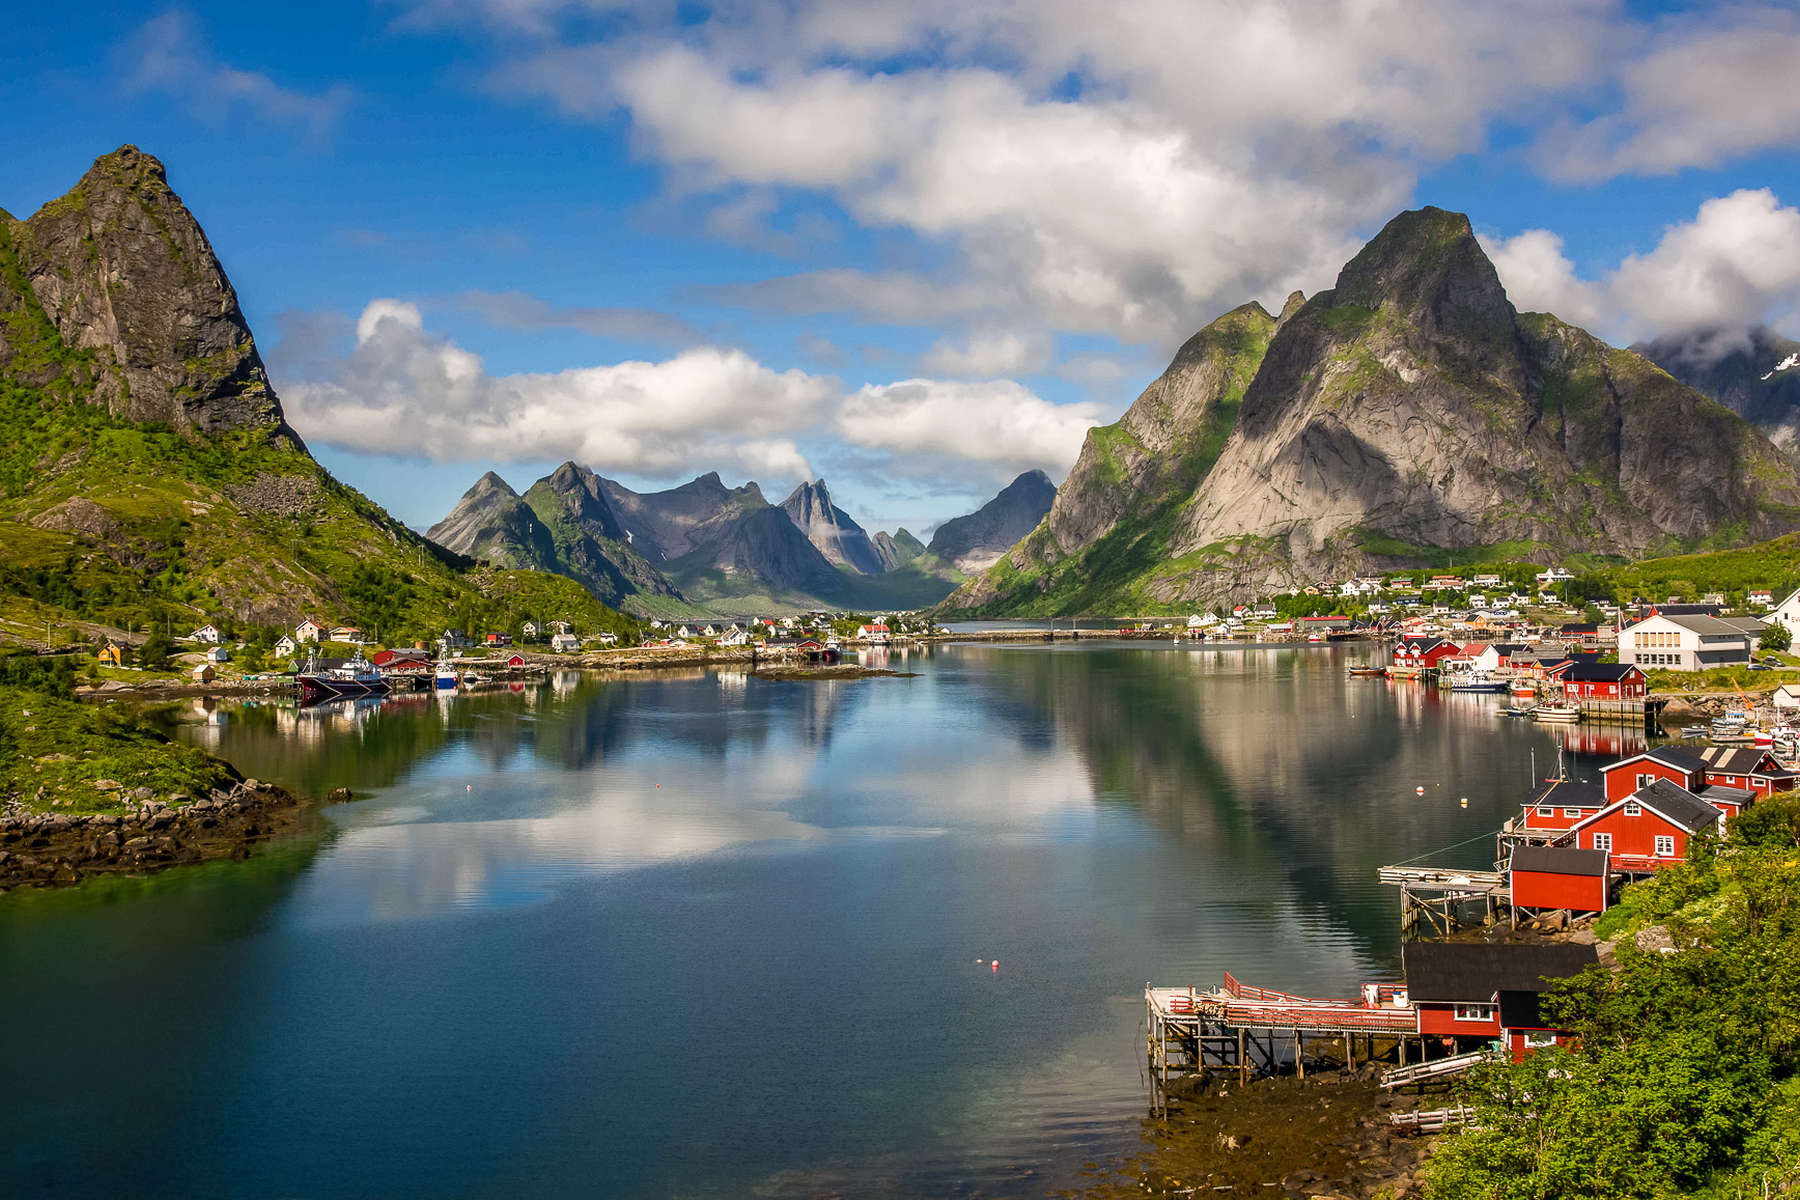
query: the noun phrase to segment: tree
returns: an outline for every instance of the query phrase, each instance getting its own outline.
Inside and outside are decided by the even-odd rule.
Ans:
[[[1790,649],[1792,642],[1791,632],[1785,624],[1777,621],[1769,624],[1760,634],[1758,644],[1760,649],[1766,651],[1786,651]]]

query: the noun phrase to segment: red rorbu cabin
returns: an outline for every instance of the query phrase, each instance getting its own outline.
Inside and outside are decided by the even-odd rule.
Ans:
[[[1510,898],[1515,912],[1522,910],[1583,912],[1596,913],[1606,911],[1611,880],[1608,856],[1605,852],[1566,846],[1540,845],[1520,845],[1513,850],[1509,871]]]
[[[1543,792],[1525,804],[1520,825],[1527,830],[1560,831],[1565,830],[1605,807],[1606,797],[1600,784],[1560,780],[1551,782]]]
[[[1444,660],[1454,657],[1461,651],[1455,643],[1440,639],[1411,638],[1403,640],[1396,644],[1393,655],[1394,666],[1405,668],[1438,668]]]
[[[1684,861],[1691,836],[1710,829],[1722,830],[1726,814],[1718,807],[1666,779],[1659,778],[1571,827],[1570,836],[1578,848],[1607,852],[1615,869],[1648,872]]]
[[[1576,659],[1559,675],[1567,699],[1629,699],[1646,697],[1648,691],[1647,678],[1641,669],[1631,664],[1605,663],[1592,662]]]
[[[1705,786],[1706,762],[1696,753],[1679,747],[1665,746],[1620,760],[1602,768],[1606,797],[1609,803],[1619,801],[1657,780],[1665,780],[1691,792],[1696,792]]]
[[[1519,1053],[1554,1041],[1536,1009],[1535,998],[1558,981],[1575,975],[1598,961],[1592,945],[1411,942],[1402,947],[1408,1000],[1417,1010],[1421,1034],[1485,1041],[1504,1039],[1511,1043],[1510,1032],[1537,1037],[1537,1042],[1521,1035]],[[1522,1022],[1508,1027],[1506,1018]]]
[[[1697,756],[1704,764],[1704,780],[1708,786],[1741,789],[1761,798],[1795,789],[1796,774],[1782,767],[1767,749],[1747,747],[1710,747],[1699,751]]]

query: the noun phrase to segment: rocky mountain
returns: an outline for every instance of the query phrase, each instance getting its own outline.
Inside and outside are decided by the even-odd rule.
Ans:
[[[848,568],[862,575],[879,575],[884,569],[881,558],[867,534],[850,516],[832,502],[828,488],[823,480],[804,482],[782,503],[782,507],[796,526],[830,563]]]
[[[1760,429],[1791,456],[1800,456],[1800,343],[1758,325],[1746,330],[1705,330],[1634,345],[1633,350],[1694,389],[1722,403]]]
[[[874,534],[872,540],[885,572],[891,572],[913,561],[925,552],[926,546],[903,526],[892,534],[882,531]]]
[[[1031,470],[1020,475],[975,513],[944,522],[934,533],[928,549],[941,560],[952,563],[963,573],[981,572],[991,566],[1036,526],[1050,511],[1056,495],[1056,487],[1042,470]]]
[[[449,515],[426,532],[428,539],[468,557],[520,568],[554,570],[558,554],[548,530],[511,486],[490,470],[463,496]]]
[[[509,566],[536,566],[573,577],[599,596],[648,615],[711,611],[735,615],[772,610],[821,607],[883,610],[931,605],[944,597],[961,578],[923,554],[924,546],[903,529],[878,552],[876,540],[862,539],[870,554],[892,553],[892,566],[868,578],[847,566],[834,566],[781,506],[770,505],[755,482],[728,489],[714,472],[672,489],[644,494],[569,462],[518,497],[492,472],[479,481],[428,535],[458,553]],[[838,531],[860,535],[861,528],[834,506]]]
[[[1000,614],[1180,608],[1390,565],[1425,565],[1447,555],[1550,559],[1573,553],[1638,556],[1759,540],[1800,526],[1800,477],[1772,443],[1736,415],[1630,352],[1613,348],[1547,314],[1516,313],[1463,215],[1428,208],[1398,215],[1342,269],[1335,287],[1308,299],[1292,296],[1278,320],[1254,304],[1230,312],[1194,337],[1117,425],[1094,430],[1045,521],[989,571],[951,596],[946,608]]]
[[[567,580],[529,572],[480,571],[413,532],[324,470],[289,429],[230,281],[199,223],[170,186],[162,162],[130,145],[100,158],[70,191],[22,221],[0,212],[0,457],[0,638],[18,641],[21,629],[100,632],[109,626],[286,625],[305,615],[418,637],[453,621],[473,625],[520,610],[550,607],[593,625],[615,618]]]

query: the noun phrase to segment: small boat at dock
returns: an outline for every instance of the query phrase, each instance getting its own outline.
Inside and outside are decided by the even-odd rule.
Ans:
[[[1386,677],[1388,668],[1382,667],[1360,666],[1351,666],[1347,673],[1352,677]]]
[[[384,695],[390,691],[390,685],[379,669],[363,657],[360,648],[352,658],[341,663],[320,667],[316,656],[309,659],[308,668],[296,674],[303,704],[309,704],[321,701],[350,697]]]
[[[1532,719],[1539,722],[1570,723],[1579,721],[1581,714],[1577,707],[1566,705],[1540,704],[1531,710]]]

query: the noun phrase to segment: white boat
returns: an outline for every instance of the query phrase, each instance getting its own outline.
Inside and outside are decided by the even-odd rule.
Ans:
[[[436,665],[435,674],[435,688],[441,691],[452,690],[456,687],[458,681],[456,671],[447,661],[440,660]]]
[[[1580,720],[1580,709],[1566,705],[1549,705],[1541,704],[1532,709],[1531,714],[1533,720],[1543,722],[1575,722]]]

